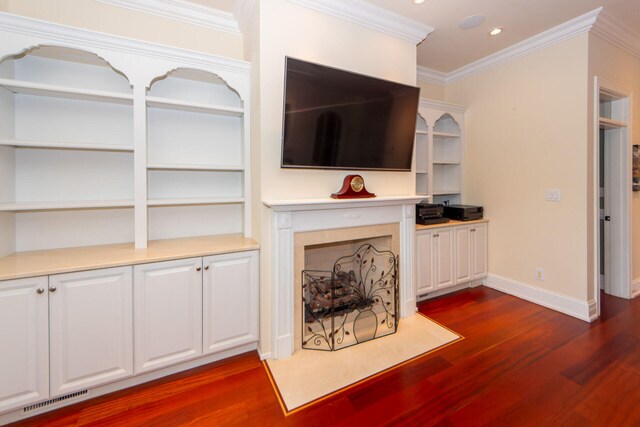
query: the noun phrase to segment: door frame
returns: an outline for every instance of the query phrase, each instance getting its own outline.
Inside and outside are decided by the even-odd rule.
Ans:
[[[632,251],[630,234],[632,213],[631,199],[632,195],[631,180],[631,149],[632,133],[631,125],[633,100],[631,91],[602,80],[595,76],[594,81],[594,104],[593,191],[593,226],[594,258],[593,279],[597,316],[600,316],[600,287],[601,283],[600,272],[600,209],[599,205],[600,195],[599,173],[600,165],[600,98],[602,93],[624,101],[622,104],[623,112],[627,126],[620,128],[615,137],[622,148],[618,153],[615,170],[605,169],[605,188],[613,186],[612,190],[615,194],[616,203],[611,206],[611,212],[605,211],[605,215],[610,215],[621,219],[611,224],[611,233],[621,238],[612,243],[617,246],[611,251],[623,255],[609,265],[616,271],[614,275],[621,279],[617,282],[605,287],[605,293],[629,299],[632,295]]]

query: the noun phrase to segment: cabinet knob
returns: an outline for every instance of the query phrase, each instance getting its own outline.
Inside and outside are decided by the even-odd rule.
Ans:
[[[209,270],[209,266],[205,266],[204,268],[205,270]]]
[[[474,232],[476,231],[476,229],[472,229],[469,231]]]
[[[51,286],[50,288],[49,286],[49,291],[52,292],[56,292],[57,288],[55,286]]]
[[[43,288],[39,288],[36,290],[37,294],[42,294],[44,293],[44,289]]]
[[[433,237],[439,237],[439,234],[437,233],[433,235],[435,236]]]
[[[196,270],[196,271],[200,272],[198,271],[201,271],[201,267],[197,267]]]

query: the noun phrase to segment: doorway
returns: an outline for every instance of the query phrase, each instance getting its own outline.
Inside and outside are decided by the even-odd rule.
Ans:
[[[597,77],[595,82],[596,94],[596,117],[597,129],[596,160],[597,170],[595,174],[598,184],[596,225],[597,251],[596,262],[597,268],[595,296],[597,305],[597,314],[600,314],[599,294],[601,289],[608,294],[629,299],[631,295],[631,242],[630,237],[631,203],[631,154],[629,120],[630,93],[598,82]]]

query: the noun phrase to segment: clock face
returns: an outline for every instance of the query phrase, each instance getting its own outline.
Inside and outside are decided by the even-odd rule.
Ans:
[[[356,192],[360,192],[364,187],[364,182],[361,176],[355,176],[351,181],[350,185],[352,190]]]

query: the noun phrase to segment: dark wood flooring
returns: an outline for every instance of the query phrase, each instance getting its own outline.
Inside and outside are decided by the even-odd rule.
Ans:
[[[260,426],[282,425],[325,426],[347,425],[460,426],[640,426],[640,299],[629,301],[603,295],[602,318],[590,324],[484,287],[479,287],[420,304],[420,311],[466,337],[466,339],[366,382],[292,415],[284,417],[265,371],[254,352],[91,400],[26,420],[19,425],[58,426],[198,426],[235,425]]]

